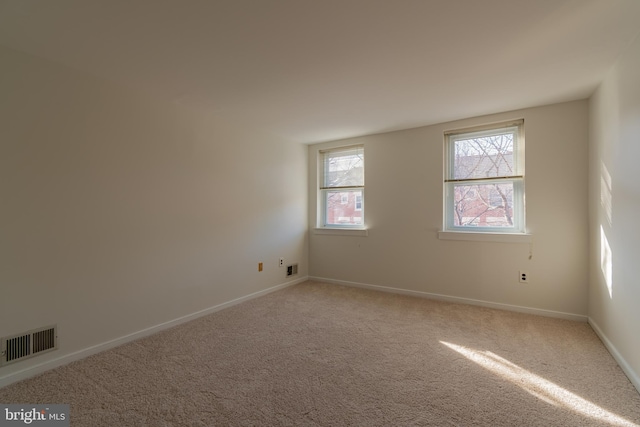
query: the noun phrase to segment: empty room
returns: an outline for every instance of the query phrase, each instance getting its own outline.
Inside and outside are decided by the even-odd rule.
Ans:
[[[0,0],[0,425],[115,426],[640,426],[640,281],[634,267],[640,259],[640,4],[637,0],[151,0]]]

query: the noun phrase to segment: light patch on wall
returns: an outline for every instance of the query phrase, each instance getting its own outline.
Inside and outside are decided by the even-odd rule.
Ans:
[[[601,162],[601,192],[600,196],[601,205],[605,214],[605,216],[610,227],[612,224],[612,180],[608,170],[604,162]]]
[[[551,405],[565,408],[602,423],[618,426],[635,426],[637,425],[563,388],[552,382],[532,373],[489,351],[480,351],[442,341],[440,343],[502,378],[520,387],[533,396]]]
[[[612,251],[605,233],[604,229],[601,225],[601,264],[601,270],[606,283],[610,298],[612,298]]]

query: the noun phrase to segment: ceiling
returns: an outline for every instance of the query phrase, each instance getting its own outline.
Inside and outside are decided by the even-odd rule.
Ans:
[[[146,91],[180,105],[206,110],[227,122],[304,144],[408,128],[526,107],[587,98],[624,49],[640,33],[640,0],[175,0],[0,0],[0,45],[39,56],[91,74]]]

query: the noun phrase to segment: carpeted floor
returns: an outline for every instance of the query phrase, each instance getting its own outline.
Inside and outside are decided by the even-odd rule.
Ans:
[[[443,426],[640,426],[640,396],[587,324],[312,282],[306,282],[230,308],[177,327],[45,373],[37,377],[0,389],[0,403],[70,403],[72,426]]]

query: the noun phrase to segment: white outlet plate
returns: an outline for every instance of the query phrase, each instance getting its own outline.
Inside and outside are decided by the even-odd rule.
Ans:
[[[279,259],[279,267],[283,267],[284,265],[284,259],[285,258],[281,257]]]
[[[520,270],[522,271],[519,271],[519,282],[522,283],[529,283],[530,281],[530,276],[528,272],[524,271]]]

